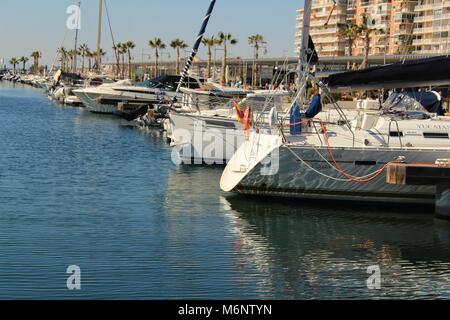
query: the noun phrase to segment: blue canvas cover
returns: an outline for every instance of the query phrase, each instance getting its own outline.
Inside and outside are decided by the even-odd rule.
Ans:
[[[442,106],[442,99],[438,93],[434,91],[424,91],[420,92],[414,91],[407,91],[409,92],[392,93],[388,100],[387,99],[386,104],[389,109],[401,111],[422,111],[419,109],[423,108],[430,113],[435,113],[438,115],[442,115],[444,114]]]
[[[313,118],[319,114],[322,110],[321,94],[318,94],[314,96],[305,114],[306,117],[309,118]]]
[[[301,134],[302,128],[301,129],[301,124],[298,122],[301,122],[301,112],[300,107],[297,102],[294,107],[291,109],[290,114],[290,134],[293,135],[297,135]]]

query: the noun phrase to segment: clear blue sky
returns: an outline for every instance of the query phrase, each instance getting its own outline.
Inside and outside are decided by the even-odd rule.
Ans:
[[[151,51],[147,45],[149,40],[157,36],[162,38],[166,43],[175,38],[179,37],[191,45],[196,37],[203,17],[209,4],[210,0],[107,0],[116,41],[132,40],[137,44],[133,54],[136,60],[141,60],[143,49],[146,54]],[[293,55],[294,45],[296,9],[303,5],[303,0],[218,0],[207,34],[215,34],[219,31],[230,32],[240,40],[238,45],[230,49],[230,56],[250,57],[252,52],[246,40],[249,35],[259,33],[264,35],[268,44],[268,55],[273,57],[278,56]],[[13,56],[29,55],[35,49],[43,52],[43,63],[50,65],[55,57],[56,48],[62,44],[66,31],[67,7],[76,2],[72,0],[1,0],[0,39],[0,59],[4,58],[6,62]],[[91,48],[95,48],[97,28],[98,0],[83,0],[82,5],[82,17],[79,43],[87,43]],[[109,61],[112,56],[111,39],[106,20],[106,15],[104,15],[104,27],[102,47],[107,49]],[[74,32],[68,34],[64,46],[68,48],[73,46]],[[205,50],[202,48],[201,56],[205,57]],[[173,58],[174,54],[167,48]]]

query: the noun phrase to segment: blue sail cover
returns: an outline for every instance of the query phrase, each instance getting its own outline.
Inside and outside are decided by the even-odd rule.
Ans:
[[[391,109],[401,109],[407,111],[419,111],[418,108],[421,107],[425,108],[429,113],[435,113],[438,115],[442,115],[444,114],[442,106],[442,99],[438,93],[433,91],[425,91],[421,92],[413,91],[407,91],[409,92],[392,93],[387,101],[387,106]]]

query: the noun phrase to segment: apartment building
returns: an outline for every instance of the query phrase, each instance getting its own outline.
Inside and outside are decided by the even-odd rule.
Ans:
[[[363,21],[363,16],[367,17],[368,27],[377,31],[371,32],[369,50],[369,55],[398,54],[406,54],[410,53],[427,54],[450,53],[450,0],[337,0],[333,11],[334,0],[313,0],[313,5],[311,21],[311,35],[316,45],[317,50],[321,56],[342,56],[349,53],[349,44],[347,40],[339,36],[339,29],[352,22],[360,25]],[[365,39],[359,38],[353,42],[352,49],[353,55],[363,55],[365,50]],[[303,9],[298,10],[296,41],[296,48],[300,46],[303,20]]]
[[[353,21],[358,25],[362,25],[364,17],[367,17],[367,24],[370,29],[378,30],[372,32],[370,38],[369,54],[372,55],[383,54],[389,51],[389,44],[388,40],[391,28],[392,0],[356,0],[355,13]],[[364,54],[365,48],[365,39],[360,38],[355,41],[353,51],[355,55],[360,55]]]
[[[415,7],[414,32],[414,38],[413,43],[414,49],[414,53],[428,54],[437,53],[450,53],[450,39],[449,35],[450,31],[450,0],[419,0],[417,5]]]
[[[415,7],[419,1],[415,0],[409,1],[405,0],[392,0],[392,7],[389,38],[389,54],[405,54],[413,52],[413,41],[414,37],[413,33],[414,27]]]
[[[341,56],[345,54],[346,46],[346,41],[339,36],[339,26],[345,26],[347,19],[347,0],[336,0],[336,7],[332,10],[334,6],[334,0],[313,0],[312,7],[310,33],[313,40],[316,46],[316,50],[320,53],[321,56]],[[297,28],[295,45],[297,54],[299,52],[299,48],[301,44],[304,10],[299,8],[297,19]]]

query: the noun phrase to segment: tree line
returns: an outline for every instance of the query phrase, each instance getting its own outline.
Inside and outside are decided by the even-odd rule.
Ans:
[[[57,52],[61,68],[64,72],[76,72],[97,71],[102,62],[102,58],[107,54],[102,48],[100,51],[90,49],[88,45],[84,43],[77,48],[69,50],[64,47],[58,48]],[[203,38],[202,43],[207,50],[207,67],[206,76],[211,79],[212,73],[212,58],[214,49],[221,46],[222,54],[222,60],[220,80],[225,84],[229,45],[236,45],[239,41],[230,33],[220,32],[216,35],[209,36]],[[117,76],[132,78],[132,63],[133,57],[132,52],[136,45],[132,40],[115,44],[112,48],[114,53]],[[252,78],[252,84],[256,86],[258,69],[257,62],[262,44],[265,43],[263,35],[257,34],[248,37],[248,42],[252,47],[254,60]],[[160,37],[149,40],[148,45],[154,52],[154,67],[152,76],[157,77],[159,73],[162,50],[167,49],[167,45]],[[175,67],[177,75],[181,73],[181,51],[185,50],[189,47],[184,40],[177,38],[169,42],[169,46],[175,51],[176,57],[176,65]],[[15,73],[18,65],[23,62],[23,71],[26,71],[26,64],[29,60],[28,56],[19,58],[14,57],[9,61]],[[41,51],[34,51],[31,56],[35,60],[30,71],[35,73],[39,73],[39,61],[42,57]],[[81,58],[81,68],[76,68],[78,59]]]

